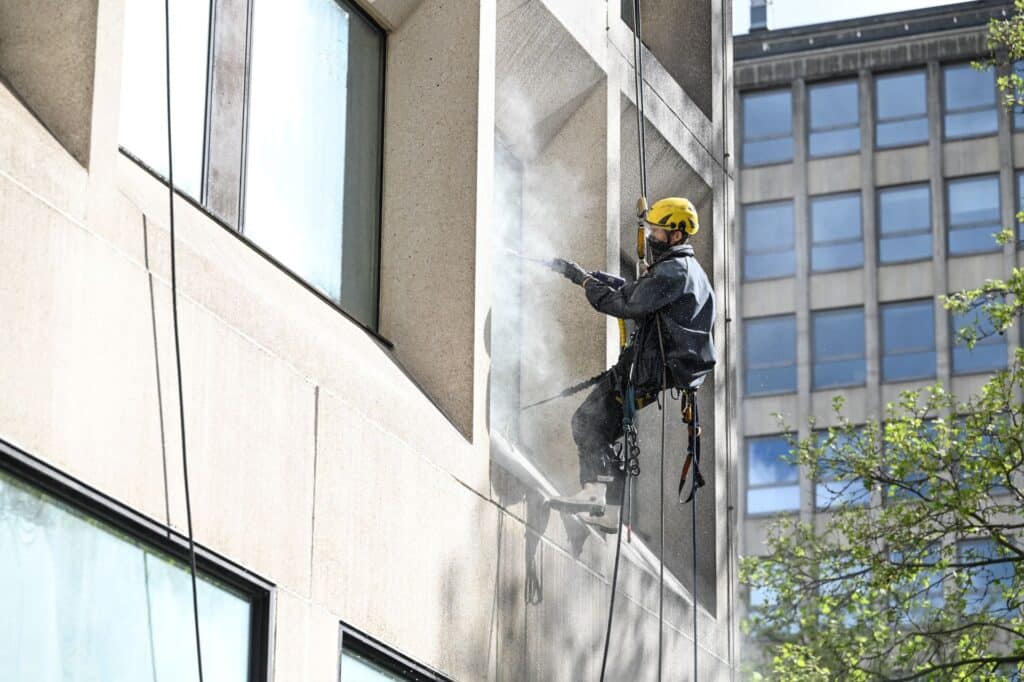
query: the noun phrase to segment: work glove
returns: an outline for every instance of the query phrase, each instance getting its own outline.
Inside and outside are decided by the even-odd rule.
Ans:
[[[582,285],[585,280],[590,277],[589,273],[574,262],[565,260],[560,258],[557,258],[552,261],[552,269],[565,277],[577,285]]]

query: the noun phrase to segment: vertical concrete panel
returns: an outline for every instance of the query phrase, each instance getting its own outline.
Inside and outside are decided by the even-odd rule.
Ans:
[[[339,619],[323,608],[287,590],[278,589],[276,593],[274,628],[273,675],[274,682],[339,682]]]
[[[470,8],[437,0],[425,0],[388,38],[384,165],[380,331],[395,344],[395,354],[467,436],[473,431],[476,225],[478,201],[490,202],[490,183],[484,188],[479,183],[479,95],[481,84],[481,9],[490,5],[493,22],[493,3],[473,1]]]
[[[0,72],[59,141],[81,164],[88,165],[89,157],[97,19],[97,0],[15,0],[0,3]]]
[[[937,360],[936,380],[949,386],[950,368],[950,338],[947,313],[937,296],[946,294],[948,289],[946,207],[946,190],[944,178],[943,127],[941,69],[938,62],[930,61],[927,68],[929,127],[929,161],[933,240],[932,262],[934,289],[930,294],[936,299],[934,304]]]

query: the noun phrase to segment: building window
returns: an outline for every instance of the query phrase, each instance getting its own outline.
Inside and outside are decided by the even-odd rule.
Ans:
[[[1024,172],[1017,172],[1017,208],[1018,214],[1016,222],[1017,222],[1017,227],[1016,231],[1019,242],[1024,240],[1024,223],[1021,223],[1019,219],[1019,214],[1024,212]]]
[[[792,101],[790,89],[748,93],[742,96],[742,161],[745,166],[754,166],[788,162],[793,159],[792,116]]]
[[[859,193],[850,193],[815,197],[811,197],[811,227],[812,235],[811,258],[812,271],[819,272],[855,268],[863,265],[864,253],[862,234],[861,207],[861,198]]]
[[[866,377],[864,318],[863,307],[837,310],[822,311],[812,313],[813,343],[813,389],[820,389],[864,385]]]
[[[1024,93],[1018,92],[1016,95],[1016,103],[1014,107],[1014,130],[1020,130],[1024,129],[1024,104],[1021,103]],[[1020,77],[1024,78],[1024,61],[1016,61],[1013,67],[1015,74]]]
[[[346,0],[301,0],[293,4],[258,0],[213,13],[207,1],[178,4],[172,15],[172,79],[175,185],[239,232],[274,260],[366,327],[377,326],[381,184],[384,32]],[[151,47],[163,44],[163,9],[158,3],[127,0],[120,142],[123,150],[162,176],[167,176],[165,100],[162,51]],[[229,23],[246,24],[251,4],[251,42],[219,36],[239,33],[217,28]],[[251,64],[247,72],[239,64]]]
[[[859,152],[860,146],[859,106],[858,83],[855,79],[816,85],[808,87],[809,109],[809,152],[812,157],[832,156]]]
[[[952,370],[955,375],[991,372],[1006,368],[1007,362],[1007,342],[1004,334],[997,333],[983,307],[979,305],[964,314],[951,315],[952,359]],[[967,343],[960,338],[960,331],[966,329],[973,329],[978,338],[973,348],[968,348]]]
[[[899,147],[926,143],[928,139],[928,122],[927,79],[924,70],[877,76],[875,80],[876,104],[876,146],[880,148]]]
[[[994,70],[989,69],[982,71],[976,70],[969,64],[958,64],[944,67],[944,122],[946,139],[955,139],[996,134],[998,127],[997,104],[997,94]]]
[[[346,624],[341,623],[340,682],[449,682],[447,678],[403,655],[385,644],[362,633]]]
[[[129,526],[110,502],[94,501],[103,514],[95,516],[76,500],[83,492],[60,492],[51,480],[39,488],[11,470],[0,469],[0,575],[5,595],[0,624],[0,680],[94,679],[99,680],[194,680],[197,666],[192,628],[193,609],[190,571],[183,550],[162,534],[149,539],[150,525]],[[254,682],[265,678],[258,672],[266,649],[253,638],[266,618],[266,590],[205,572],[198,576],[199,611],[205,678],[233,682]]]
[[[818,431],[815,435],[818,447],[824,448],[819,462],[818,477],[815,490],[816,508],[820,510],[828,510],[845,505],[865,505],[870,503],[870,491],[860,479],[851,479],[837,480],[841,464],[844,460],[844,448],[852,447],[858,435],[839,432]]]
[[[929,300],[883,304],[880,308],[882,344],[882,379],[886,382],[893,382],[932,378],[936,370],[936,359],[934,325],[934,303]]]
[[[793,276],[795,269],[794,234],[794,218],[793,201],[783,201],[745,206],[743,213],[744,245],[743,262],[744,279],[748,281]]]
[[[1002,250],[995,237],[1001,230],[1001,214],[998,175],[967,178],[949,181],[947,187],[949,221],[948,232],[949,255],[957,255],[997,251]]]
[[[753,515],[798,510],[800,505],[799,473],[796,465],[786,460],[791,446],[784,435],[747,439],[747,486],[746,499],[747,515]]]
[[[929,185],[925,183],[882,189],[878,192],[879,238],[879,259],[881,264],[890,264],[930,259],[932,255],[931,198]]]
[[[1015,573],[1014,564],[1011,560],[1000,561],[1003,556],[992,539],[973,539],[958,542],[957,547],[958,559],[961,564],[978,564],[962,569],[970,576],[971,584],[966,596],[966,613],[975,614],[985,611],[993,614],[1004,613],[1009,617],[1016,612],[1016,608],[1008,602],[1003,593],[1012,591]]]
[[[752,396],[794,392],[796,388],[796,323],[794,314],[781,316],[749,319],[744,322],[744,354],[746,395]]]

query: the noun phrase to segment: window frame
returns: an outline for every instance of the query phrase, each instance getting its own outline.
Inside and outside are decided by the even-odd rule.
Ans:
[[[838,158],[860,154],[864,144],[861,133],[861,119],[860,112],[861,96],[858,77],[851,78],[838,78],[808,83],[806,87],[807,94],[805,103],[806,115],[806,151],[808,160]],[[812,91],[818,88],[838,85],[840,84],[852,84],[857,98],[856,122],[851,125],[844,125],[821,128],[813,128],[811,108]],[[857,132],[858,144],[854,149],[838,153],[824,154],[816,154],[811,151],[811,138],[816,133],[827,133],[845,130],[853,130]]]
[[[385,669],[392,674],[399,675],[410,682],[452,682],[452,680],[439,672],[419,663],[396,649],[340,620],[337,656],[338,664],[338,680],[344,680],[342,661],[345,651],[350,651]]]
[[[246,30],[244,60],[244,91],[241,116],[241,134],[239,144],[239,186],[237,224],[233,225],[215,213],[207,204],[209,198],[211,110],[214,93],[215,32],[217,24],[215,0],[211,0],[211,9],[208,24],[207,79],[204,115],[201,183],[199,198],[193,197],[176,184],[173,192],[206,217],[237,238],[293,280],[384,346],[388,350],[393,350],[395,344],[379,333],[382,245],[382,239],[378,238],[376,248],[377,269],[375,274],[377,295],[375,317],[378,326],[369,325],[358,319],[328,295],[315,287],[301,275],[257,244],[245,234],[245,212],[248,165],[250,98],[252,68],[254,0],[249,0],[246,10]],[[387,102],[388,47],[387,30],[354,0],[326,0],[360,16],[378,30],[383,39],[381,43],[381,84],[382,92],[379,112],[381,123],[378,141],[380,145],[381,153],[377,179],[382,189],[378,198],[378,235],[382,234],[384,201],[383,197],[385,126]],[[117,148],[121,154],[166,187],[169,183],[168,178],[119,143]]]
[[[66,474],[0,438],[0,470],[29,486],[53,497],[89,518],[107,525],[136,541],[188,564],[190,559],[188,538],[167,525],[145,516],[113,498]],[[274,585],[254,573],[195,543],[196,569],[250,599],[248,682],[270,682],[273,660],[271,650],[274,607],[276,599]]]
[[[791,86],[784,87],[773,87],[749,90],[740,92],[740,104],[739,121],[741,129],[739,138],[740,166],[744,168],[762,168],[795,163],[795,146],[793,104],[793,94]],[[747,104],[747,97],[768,94],[774,92],[787,92],[790,100],[790,127],[788,135],[748,137],[746,127],[743,123]],[[751,163],[747,161],[744,149],[748,142],[761,142],[786,139],[790,139],[793,149],[789,159],[785,160],[761,163]]]
[[[844,272],[863,269],[865,265],[863,193],[859,190],[845,191],[807,196],[808,226],[808,256],[809,271],[810,275]],[[855,238],[833,239],[821,242],[816,242],[814,236],[814,203],[818,200],[842,197],[856,197],[859,216],[859,236]],[[814,247],[825,247],[860,244],[861,250],[861,263],[857,265],[838,268],[816,269],[814,265]]]
[[[881,384],[893,384],[911,382],[918,382],[937,378],[937,349],[934,301],[928,298],[879,302],[879,346],[879,372]],[[928,350],[917,349],[895,353],[887,353],[885,345],[885,317],[884,312],[886,308],[906,307],[917,305],[927,306],[931,310],[932,318],[932,346]],[[899,356],[915,354],[929,351],[936,358],[932,365],[932,373],[927,375],[887,380],[884,373],[885,360],[886,356]]]
[[[992,248],[984,250],[953,253],[950,249],[950,238],[954,230],[975,229],[983,226],[987,223],[972,223],[958,226],[954,228],[951,218],[952,214],[952,204],[950,196],[950,192],[953,185],[972,180],[987,179],[994,180],[996,184],[996,195],[997,202],[996,211],[999,216],[997,222],[997,233],[1002,230],[1002,202],[1000,172],[994,173],[984,173],[944,178],[945,222],[945,242],[947,259],[951,258],[968,257],[998,253],[1002,251],[1002,247],[992,238]]]
[[[947,109],[946,102],[946,74],[948,69],[965,68],[969,70],[974,70],[970,62],[952,62],[941,64],[940,72],[940,102],[942,125],[942,142],[951,142],[980,139],[997,136],[999,127],[998,118],[998,111],[999,103],[998,96],[994,95],[995,99],[993,107],[985,106],[978,106],[968,107],[952,110]],[[988,133],[977,133],[965,136],[950,137],[948,133],[947,114],[963,114],[989,110],[990,108],[994,110],[996,117],[996,130]]]
[[[794,198],[783,199],[755,202],[741,205],[740,209],[742,225],[740,248],[740,261],[741,283],[752,282],[764,282],[794,278],[796,274],[796,253],[797,249],[796,236],[796,204]],[[746,245],[746,237],[748,230],[748,224],[747,213],[750,208],[782,204],[788,204],[793,214],[792,237],[792,244],[787,248],[766,248],[748,252]],[[758,256],[769,254],[778,254],[792,252],[794,263],[793,273],[788,274],[765,277],[749,278],[747,271],[746,263],[748,253]]]
[[[929,261],[933,260],[935,244],[934,229],[934,220],[932,202],[932,186],[928,180],[921,182],[908,182],[891,185],[877,186],[875,188],[876,249],[877,267],[897,266]],[[901,236],[929,235],[932,242],[929,254],[916,259],[887,262],[882,261],[882,240],[887,236],[883,234],[881,202],[882,194],[916,187],[925,187],[928,192],[928,223],[926,227],[910,232],[901,232],[895,234]]]
[[[745,349],[743,356],[743,398],[759,398],[767,396],[792,395],[799,392],[799,383],[797,374],[799,362],[798,358],[799,348],[799,342],[797,338],[797,342],[793,349],[793,362],[789,363],[767,366],[759,366],[758,369],[780,367],[792,367],[794,374],[793,389],[753,393],[749,392],[747,384],[747,374],[751,367]],[[784,318],[792,318],[795,339],[797,337],[796,328],[796,313],[784,313],[782,314],[744,318],[742,334],[744,349],[749,348],[748,337],[749,323],[767,320],[776,320]]]
[[[927,124],[930,120],[929,104],[928,99],[929,81],[926,67],[894,70],[872,74],[873,96],[873,108],[874,128],[872,132],[873,138],[873,145],[875,150],[890,150],[905,149],[928,145],[930,134],[926,134],[923,140],[916,142],[904,143],[892,145],[881,145],[878,141],[878,127],[880,123],[904,122],[923,119]],[[919,74],[923,75],[925,83],[925,110],[923,116],[916,115],[882,119],[879,114],[878,80],[892,77]]]
[[[743,437],[743,454],[745,465],[743,474],[744,478],[744,517],[749,518],[761,518],[772,517],[780,515],[799,514],[803,505],[803,492],[800,479],[801,467],[797,464],[791,465],[795,473],[795,479],[767,484],[750,485],[750,471],[751,461],[749,444],[753,441],[761,441],[771,439],[778,439],[785,440],[793,436],[793,433],[774,433],[770,434],[749,435]],[[750,512],[748,503],[749,491],[754,490],[766,490],[793,487],[797,487],[798,499],[796,508],[762,512]]]
[[[864,305],[858,306],[848,306],[815,310],[810,310],[809,340],[810,344],[811,393],[832,390],[863,387],[867,385],[867,351],[866,310]],[[818,359],[815,350],[816,341],[815,322],[817,316],[856,311],[860,310],[861,316],[864,353],[860,357],[864,362],[864,379],[857,383],[847,383],[822,386],[816,386],[816,380]],[[843,361],[857,359],[853,357],[843,357],[838,360]]]

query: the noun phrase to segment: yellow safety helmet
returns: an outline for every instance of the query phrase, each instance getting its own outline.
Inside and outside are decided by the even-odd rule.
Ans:
[[[695,235],[699,230],[699,220],[697,212],[691,201],[685,198],[673,197],[668,197],[655,202],[647,212],[645,221],[648,226],[670,231],[682,230],[688,235]]]

